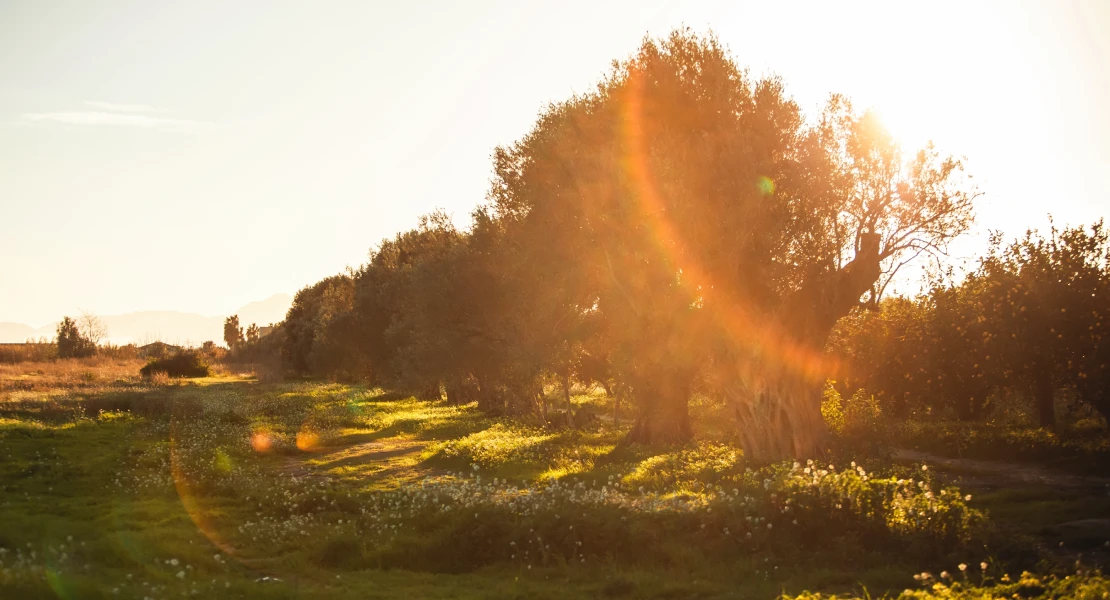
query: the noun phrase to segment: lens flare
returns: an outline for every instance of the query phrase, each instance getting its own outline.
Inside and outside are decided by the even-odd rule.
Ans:
[[[620,129],[624,156],[622,162],[626,177],[632,184],[633,199],[639,217],[646,226],[658,251],[680,272],[691,297],[691,303],[706,307],[711,318],[740,352],[731,368],[748,383],[763,378],[774,377],[776,372],[785,371],[814,383],[824,381],[833,371],[835,364],[821,351],[796,341],[773,319],[749,309],[747,302],[729,296],[727,287],[716,285],[711,274],[686,252],[678,229],[670,220],[668,210],[651,165],[644,106],[643,76],[633,69],[628,78]],[[776,186],[771,177],[761,176],[756,182],[757,190],[765,196],[773,196]],[[764,365],[753,369],[753,363]]]
[[[256,431],[251,435],[250,442],[253,449],[259,453],[266,453],[271,449],[273,442],[272,438],[267,431]]]
[[[319,448],[319,436],[315,433],[309,430],[303,429],[296,434],[296,447],[302,451],[313,451]]]
[[[770,178],[766,176],[762,176],[758,179],[757,186],[762,195],[767,196],[773,195],[775,190],[775,182]]]
[[[199,531],[204,536],[224,553],[230,556],[235,556],[235,549],[225,541],[202,507],[198,495],[194,492],[193,487],[187,475],[182,467],[178,449],[180,432],[178,424],[189,416],[177,414],[177,408],[175,403],[171,416],[170,437],[170,460],[171,472],[175,489],[183,508]]]

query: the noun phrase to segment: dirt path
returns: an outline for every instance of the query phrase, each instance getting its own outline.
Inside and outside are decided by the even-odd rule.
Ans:
[[[1071,489],[1106,490],[1110,485],[1110,477],[1088,476],[1071,474],[1034,464],[944,457],[928,453],[898,448],[893,454],[894,461],[904,462],[925,463],[938,469],[958,476],[963,484],[970,487],[998,487],[1018,485],[1027,486],[1042,486]]]

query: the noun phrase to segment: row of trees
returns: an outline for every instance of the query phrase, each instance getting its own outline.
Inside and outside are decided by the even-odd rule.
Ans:
[[[919,408],[947,411],[967,421],[988,416],[1001,399],[1022,395],[1033,398],[1040,424],[1050,426],[1056,423],[1054,398],[1065,392],[1110,419],[1110,264],[1110,244],[1102,221],[1090,227],[1052,228],[1046,237],[1032,231],[1007,245],[996,234],[988,254],[980,260],[978,268],[958,284],[936,283],[928,294],[916,299],[895,298],[883,301],[881,311],[856,314],[841,322],[830,344],[843,363],[838,385],[850,392],[861,388],[876,395],[889,412],[902,415]]]
[[[615,65],[593,91],[547,107],[527,137],[495,151],[492,187],[468,231],[459,231],[443,213],[428,216],[414,229],[382,243],[359,270],[330,277],[299,292],[285,322],[284,360],[293,370],[316,375],[362,377],[416,393],[477,401],[485,411],[509,413],[543,410],[538,400],[545,380],[598,380],[635,406],[634,442],[680,441],[692,435],[688,406],[693,393],[713,394],[733,406],[745,451],[752,457],[812,456],[823,444],[819,393],[830,367],[823,347],[836,322],[865,301],[874,303],[897,268],[921,254],[939,251],[971,224],[974,194],[958,161],[929,147],[906,156],[871,113],[857,113],[845,98],[834,95],[819,118],[808,122],[776,78],[755,79],[738,67],[717,40],[683,30],[661,40],[645,40],[635,55]]]

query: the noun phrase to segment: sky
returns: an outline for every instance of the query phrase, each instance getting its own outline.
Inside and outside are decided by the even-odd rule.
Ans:
[[[974,256],[992,229],[1015,235],[1030,227],[1045,227],[1050,212],[1058,223],[1090,223],[1110,210],[1110,2],[767,2],[721,1],[395,2],[0,1],[0,320],[41,326],[82,310],[108,315],[140,310],[176,310],[217,316],[277,293],[288,293],[366,260],[369,249],[439,207],[464,226],[489,187],[492,150],[525,136],[545,105],[591,89],[613,61],[631,55],[645,35],[662,36],[679,26],[715,33],[752,75],[780,75],[797,103],[813,115],[832,92],[847,94],[857,108],[873,108],[909,149],[932,139],[940,149],[964,157],[983,195],[976,230],[954,249],[955,258]]]

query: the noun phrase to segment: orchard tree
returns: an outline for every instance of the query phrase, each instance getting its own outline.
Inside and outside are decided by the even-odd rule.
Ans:
[[[1058,229],[1053,225],[1047,238],[1032,230],[1008,246],[1002,247],[998,236],[979,270],[991,282],[991,296],[987,302],[997,310],[993,320],[1000,340],[999,349],[1007,374],[1033,393],[1040,425],[1056,425],[1054,396],[1060,388],[1072,388],[1105,417],[1110,418],[1106,388],[1110,378],[1110,340],[1107,336],[1107,308],[1110,304],[1110,246],[1104,224],[1100,221],[1093,226]]]
[[[823,443],[819,388],[827,369],[823,348],[831,328],[868,294],[874,300],[897,267],[921,253],[939,252],[970,224],[973,193],[962,186],[960,163],[928,148],[906,158],[872,115],[855,113],[844,99],[834,96],[820,122],[810,127],[777,79],[752,80],[715,40],[679,30],[662,41],[646,40],[636,55],[617,65],[595,91],[548,108],[524,140],[496,151],[491,204],[521,260],[541,276],[549,307],[535,323],[552,348],[564,347],[572,365],[581,321],[596,319],[601,325],[592,330],[609,340],[612,371],[638,405],[631,441],[681,441],[691,436],[687,401],[701,379],[735,406],[745,451],[754,458],[813,455]]]
[[[358,364],[355,340],[351,328],[354,286],[354,281],[350,275],[341,274],[326,278],[301,290],[297,293],[282,325],[285,335],[281,347],[282,361],[287,368],[298,374],[345,378],[353,378],[365,372],[365,365]]]

